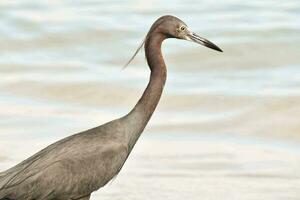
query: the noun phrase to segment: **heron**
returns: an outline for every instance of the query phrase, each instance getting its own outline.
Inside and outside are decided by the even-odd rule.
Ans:
[[[150,79],[147,86],[142,95],[132,110],[124,116],[117,119],[96,127],[67,137],[52,144],[25,160],[13,167],[5,171],[0,173],[0,200],[89,200],[92,193],[105,185],[111,180],[118,175],[133,148],[154,112],[162,94],[166,79],[167,74],[166,65],[162,56],[161,47],[163,40],[170,38],[175,38],[195,42],[215,50],[222,52],[220,48],[213,43],[191,31],[189,27],[181,20],[174,16],[166,15],[159,18],[154,22],[146,36],[144,42],[139,47],[127,64],[134,58],[140,49],[144,46],[146,59],[150,70]]]

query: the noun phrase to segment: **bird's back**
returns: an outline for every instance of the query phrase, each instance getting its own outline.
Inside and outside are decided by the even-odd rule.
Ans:
[[[115,134],[110,132],[110,123],[102,126],[74,135],[59,141],[51,145],[24,161],[12,168],[0,174],[0,200],[6,198],[22,200],[23,199],[55,199],[59,196],[64,199],[68,199],[70,193],[75,198],[81,195],[87,195],[103,186],[114,176],[119,172],[125,161],[128,155],[128,149],[124,142],[118,137],[113,137]],[[115,122],[113,126],[117,125]]]
[[[51,158],[51,153],[54,148],[55,152],[55,153],[59,153],[60,148],[56,149],[68,138],[62,140],[51,145],[42,150],[15,166],[5,171],[0,174],[0,200],[4,198],[4,200],[7,196],[11,196],[11,194],[14,190],[18,190],[17,188],[29,179],[35,175],[53,161],[54,163],[56,159]]]

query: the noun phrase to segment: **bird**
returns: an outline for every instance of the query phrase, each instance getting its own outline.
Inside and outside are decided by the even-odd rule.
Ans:
[[[167,72],[161,49],[162,42],[169,38],[173,38],[190,41],[194,42],[218,51],[223,52],[220,48],[213,43],[191,31],[189,27],[180,19],[171,15],[166,15],[157,19],[150,28],[143,42],[126,65],[130,63],[142,47],[144,47],[146,60],[150,69],[150,79],[146,88],[141,97],[130,112],[122,117],[91,129],[69,136],[52,144],[25,160],[13,167],[5,171],[0,173],[0,200],[89,200],[92,193],[105,185],[118,175],[137,141],[142,133],[156,108],[161,97],[166,80]]]

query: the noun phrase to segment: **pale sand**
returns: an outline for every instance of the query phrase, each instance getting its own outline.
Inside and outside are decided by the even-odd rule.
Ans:
[[[204,68],[214,68],[218,69],[227,68],[236,68],[240,69],[247,68],[265,68],[277,66],[284,66],[299,65],[299,58],[300,54],[299,49],[299,43],[295,42],[285,43],[276,43],[278,42],[267,43],[261,42],[263,43],[246,43],[238,44],[222,45],[222,49],[224,50],[223,56],[212,51],[207,51],[207,49],[201,48],[197,51],[196,51],[195,47],[190,49],[190,51],[180,52],[170,56],[166,57],[166,59],[170,66],[178,68]],[[186,62],[189,61],[194,61],[198,59],[198,65],[193,62]]]
[[[24,81],[22,82],[9,84],[0,86],[3,91],[17,95],[28,96],[59,101],[82,104],[93,106],[104,106],[108,105],[113,106],[129,106],[137,102],[138,99],[141,95],[144,89],[138,90],[126,87],[120,85],[106,84],[99,82],[77,83],[66,83],[56,84]],[[169,95],[164,93],[161,100],[160,105],[161,107],[170,108],[186,108],[198,106],[210,107],[212,109],[220,109],[224,103],[226,106],[242,106],[249,103],[249,101],[256,101],[256,98],[252,97],[246,97],[240,96],[234,102],[231,97],[220,95]],[[268,98],[267,96],[262,98]]]
[[[236,115],[228,116],[224,116],[224,118],[208,121],[189,122],[188,120],[178,124],[167,125],[169,124],[153,126],[153,131],[157,130],[174,131],[189,131],[201,133],[233,133],[237,135],[249,135],[256,136],[300,141],[300,125],[299,121],[300,117],[300,112],[299,97],[287,97],[285,98],[263,98],[252,101],[250,97],[248,102],[249,106],[246,110]],[[222,107],[227,107],[229,111],[231,109],[222,103]],[[238,97],[232,100],[238,101]],[[233,106],[232,109],[237,108],[237,106]],[[218,108],[217,107],[215,113],[217,113]]]
[[[106,187],[93,195],[92,199],[111,200],[168,200],[199,200],[299,200],[300,193],[299,118],[299,86],[297,76],[299,72],[299,30],[295,28],[295,14],[297,10],[292,1],[279,6],[271,2],[262,4],[258,1],[250,2],[251,6],[243,6],[233,15],[229,14],[242,2],[236,1],[229,4],[224,1],[217,7],[202,2],[194,3],[189,7],[183,2],[178,2],[181,6],[180,13],[189,17],[187,21],[200,35],[214,42],[223,49],[225,53],[219,53],[198,45],[178,40],[168,40],[163,45],[163,52],[170,74],[175,72],[177,77],[185,74],[207,72],[209,80],[197,82],[202,84],[217,83],[211,87],[202,87],[203,91],[193,95],[175,95],[166,89],[155,113],[118,177]],[[10,168],[53,142],[72,134],[103,123],[127,113],[134,105],[142,93],[143,87],[135,87],[134,82],[141,71],[148,72],[143,53],[139,55],[128,70],[141,70],[136,73],[128,73],[136,77],[129,83],[121,82],[105,77],[111,68],[120,69],[132,55],[154,19],[159,15],[157,11],[167,7],[170,1],[163,1],[151,7],[141,2],[123,3],[116,7],[108,2],[98,4],[94,2],[78,3],[43,3],[38,6],[29,6],[25,3],[19,5],[3,4],[3,18],[5,25],[1,31],[0,96],[0,171]],[[241,83],[238,89],[244,89],[244,84],[261,92],[231,96],[231,86]],[[222,81],[214,79],[210,71],[220,72],[216,76],[225,74]],[[266,85],[271,87],[272,93],[279,96],[262,94]],[[260,13],[249,20],[246,13],[255,13],[259,9]],[[220,82],[225,83],[225,91],[218,92]],[[137,13],[125,20],[118,20],[130,13]],[[205,89],[216,89],[215,93],[205,94]],[[183,75],[180,81],[186,87]],[[270,79],[265,85],[264,77]],[[144,19],[140,25],[140,16]],[[139,15],[145,11],[147,15]],[[148,73],[144,81],[148,81]]]
[[[0,156],[0,162],[4,162],[7,158],[1,155]]]
[[[276,137],[291,140],[300,140],[300,122],[299,124],[300,114],[300,96],[248,96],[207,94],[179,95],[171,94],[165,90],[157,109],[146,130],[179,132],[188,131],[199,133],[230,133],[238,135],[254,135],[260,137]],[[71,81],[54,83],[39,81],[18,81],[14,80],[0,85],[1,92],[20,98],[29,98],[51,103],[55,102],[77,107],[86,106],[97,111],[93,113],[84,113],[86,119],[96,118],[100,123],[121,116],[119,111],[108,113],[98,111],[97,109],[107,109],[116,108],[121,109],[123,113],[129,111],[135,104],[145,88],[135,89],[125,85],[94,81],[76,82]],[[196,51],[194,45],[187,51],[181,53],[179,48],[177,53],[164,53],[170,71],[174,68],[179,71],[175,72],[180,75],[180,70],[201,72],[211,68],[215,70],[227,68],[247,69],[252,68],[256,69],[298,65],[300,54],[297,42],[291,43],[280,43],[276,42],[268,43],[261,42],[253,44],[249,43],[222,45],[225,53],[219,54],[201,47]],[[66,74],[72,72],[80,74],[86,70],[81,63],[72,63],[37,64],[30,66],[30,64],[1,64],[1,73],[8,73],[4,78],[28,72],[32,73],[44,71],[44,75],[51,72]],[[21,116],[23,111],[33,109],[25,107],[6,111],[3,103],[3,114],[10,112],[9,116]],[[42,111],[38,109],[30,113],[38,113],[34,116],[39,118],[39,112],[44,115],[61,116],[61,112],[48,109]],[[147,67],[144,58],[140,55],[133,64],[142,66],[129,66],[131,70],[137,67]],[[65,117],[80,116],[82,111],[75,111],[71,109],[63,112]],[[2,131],[15,129],[12,121],[11,124],[1,124]],[[113,62],[108,59],[107,63],[121,66],[125,62],[114,58]],[[31,127],[29,122],[24,114],[24,122],[22,126]],[[25,43],[23,48],[28,48],[29,43]],[[41,41],[37,41],[36,46],[39,46]],[[205,116],[208,112],[210,117]],[[145,86],[147,81],[145,78]]]
[[[122,200],[129,199],[135,200],[142,199],[149,200],[156,199],[160,200],[171,199],[176,200],[189,199],[193,200],[198,198],[214,200],[253,200],[280,200],[284,199],[297,200],[300,194],[300,176],[299,169],[300,165],[299,148],[298,144],[291,144],[283,142],[272,142],[256,140],[250,137],[239,137],[227,135],[201,135],[184,132],[174,133],[168,132],[143,134],[120,173],[115,179],[93,195],[92,199],[118,199]],[[0,171],[10,167],[36,152],[51,142],[48,137],[25,141],[27,148],[16,148],[24,145],[24,141],[18,140],[12,140],[4,145],[0,142],[2,147],[6,146],[11,158],[10,162],[0,163]]]
[[[190,131],[201,133],[234,133],[238,135],[250,135],[275,137],[284,138],[292,140],[300,140],[300,125],[299,121],[300,117],[300,110],[299,97],[286,97],[264,96],[260,97],[250,96],[233,96],[211,95],[200,94],[198,95],[172,95],[164,94],[156,112],[149,126],[149,130]],[[21,82],[0,87],[2,91],[18,96],[25,96],[43,100],[48,100],[67,103],[65,104],[88,106],[96,108],[105,108],[109,109],[114,107],[129,111],[134,105],[142,93],[143,90],[139,91],[118,85],[109,85],[97,82],[83,83],[69,83],[57,85],[34,82]],[[203,114],[209,112],[214,116],[211,119],[201,118]],[[170,113],[175,122],[168,120]],[[186,114],[180,114],[185,111],[189,112]]]
[[[0,65],[0,69],[1,73],[6,73],[13,74],[17,73],[36,72],[41,72],[43,71],[48,73],[55,72],[55,73],[62,72],[68,72],[66,73],[73,72],[77,72],[80,70],[82,70],[83,66],[78,63],[70,63],[66,62],[62,63],[56,62],[52,64],[45,64],[39,63],[34,65],[32,64],[28,64],[24,63],[20,64],[14,63],[1,63]]]
[[[170,70],[173,68],[180,70],[204,70],[207,68],[211,69],[212,68],[216,69],[231,68],[243,69],[252,68],[267,68],[277,66],[287,66],[298,65],[300,56],[299,47],[299,42],[288,42],[284,43],[275,41],[267,43],[263,41],[259,43],[249,43],[225,44],[221,44],[224,53],[217,53],[201,46],[199,48],[196,44],[185,45],[184,51],[182,51],[176,46],[177,51],[173,53],[163,52],[165,60]],[[144,53],[140,53],[133,62],[133,65],[146,66],[144,57]],[[127,59],[115,57],[112,60],[108,61],[107,64],[111,64],[119,66],[123,66]],[[182,41],[176,41],[177,44]]]

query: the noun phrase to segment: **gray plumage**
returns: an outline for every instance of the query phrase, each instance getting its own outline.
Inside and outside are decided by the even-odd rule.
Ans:
[[[77,199],[88,200],[91,193],[102,187],[118,174],[143,130],[151,117],[160,99],[166,78],[166,67],[161,52],[161,45],[163,41],[168,38],[175,38],[188,40],[196,42],[219,51],[221,51],[217,46],[207,40],[198,36],[189,30],[185,23],[173,16],[163,16],[156,21],[152,26],[145,39],[145,50],[147,61],[151,71],[150,81],[141,98],[131,112],[125,116],[92,129],[70,136],[49,146],[17,165],[1,173],[0,174],[0,200],[8,199],[17,200],[73,200]]]

